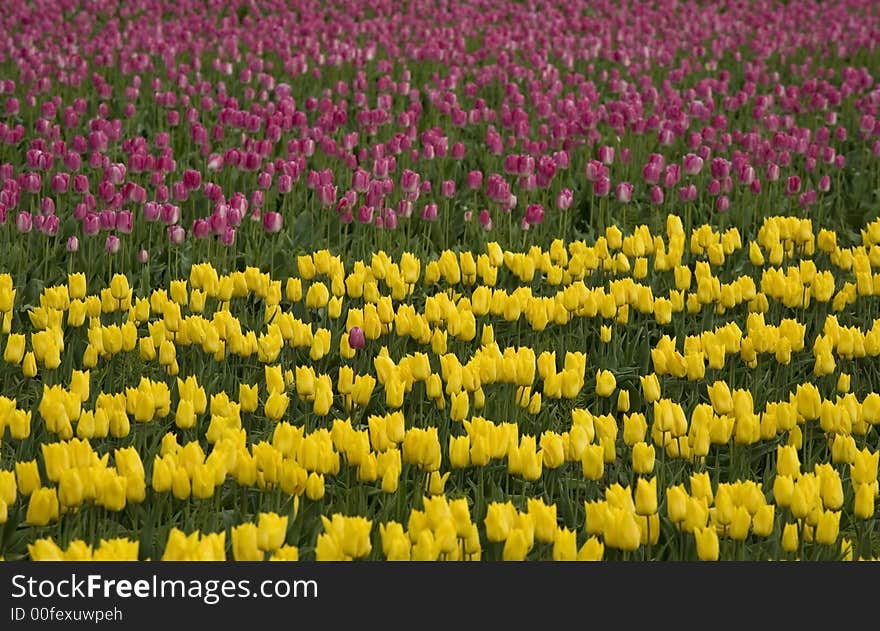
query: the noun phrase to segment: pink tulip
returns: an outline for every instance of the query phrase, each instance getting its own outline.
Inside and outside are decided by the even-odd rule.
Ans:
[[[365,170],[358,168],[352,175],[352,189],[358,193],[365,193],[369,190],[370,180],[370,174]]]
[[[591,160],[586,163],[585,171],[586,179],[589,181],[595,181],[603,177],[607,177],[608,171],[607,167],[602,163],[597,160]]]
[[[283,218],[281,214],[273,211],[270,211],[263,214],[263,226],[266,232],[271,233],[276,233],[280,232],[283,226]]]
[[[679,200],[683,202],[691,202],[696,200],[697,196],[697,189],[695,184],[691,184],[684,187],[679,188]]]
[[[358,222],[362,224],[368,224],[372,223],[373,219],[374,207],[365,205],[361,205],[358,210]]]
[[[408,169],[403,171],[400,181],[401,190],[406,193],[411,193],[419,190],[420,180],[420,176],[416,173]]]
[[[107,238],[105,242],[105,251],[111,254],[115,254],[119,251],[121,244],[119,239],[117,236],[110,234]]]
[[[98,234],[101,229],[100,218],[98,214],[90,212],[83,218],[83,233],[87,236],[93,236]]]
[[[210,171],[219,171],[223,166],[224,161],[223,157],[218,154],[211,154],[207,161],[207,169]]]
[[[543,222],[545,212],[543,207],[539,204],[532,204],[527,207],[524,217],[524,222],[529,226],[534,225],[538,225]]]
[[[607,196],[610,192],[611,188],[611,182],[609,178],[605,176],[601,176],[593,182],[593,189],[594,195],[601,197]]]
[[[817,196],[816,189],[809,189],[799,196],[799,202],[804,209],[816,202]]]
[[[180,219],[180,207],[169,203],[165,203],[161,205],[160,215],[161,219],[164,224],[169,225],[177,223]]]
[[[621,182],[616,186],[615,193],[617,201],[624,203],[628,203],[631,201],[632,195],[634,188],[632,184],[628,182]]]
[[[483,173],[480,171],[470,171],[467,176],[467,187],[472,190],[478,190],[482,187],[483,179]]]
[[[192,226],[192,234],[194,238],[201,239],[208,237],[211,233],[211,224],[209,220],[203,218],[194,219]]]
[[[573,202],[573,194],[571,190],[567,188],[560,190],[556,200],[556,205],[559,210],[564,211],[570,208]]]
[[[116,216],[115,227],[116,231],[122,234],[130,234],[133,229],[133,216],[131,212],[132,211],[124,210],[117,213]]]
[[[184,170],[182,184],[187,191],[193,191],[198,190],[201,186],[201,173],[193,169]]]
[[[413,212],[414,206],[413,202],[405,199],[399,201],[397,206],[396,213],[397,217],[407,218],[411,217]]]
[[[151,201],[144,204],[143,209],[143,213],[144,217],[147,222],[153,222],[159,220],[161,211],[160,205],[155,202]]]
[[[479,214],[478,221],[481,227],[486,231],[491,231],[492,227],[492,221],[490,213],[488,209],[482,209]]]
[[[50,215],[55,213],[55,203],[53,199],[49,197],[45,197],[40,200],[40,213],[43,215]]]
[[[599,161],[606,165],[610,165],[613,164],[615,156],[615,148],[604,144],[604,146],[600,147],[598,151],[598,157]]]
[[[683,166],[685,174],[691,176],[699,174],[703,167],[704,161],[699,155],[691,154],[687,154],[683,160]]]
[[[397,228],[398,224],[398,219],[396,214],[393,209],[387,208],[384,213],[383,216],[384,225],[385,229],[392,230]]]
[[[317,192],[319,202],[324,206],[331,206],[336,203],[337,187],[333,185],[323,185],[318,187]]]
[[[643,177],[646,183],[653,184],[658,184],[662,167],[655,163],[648,162],[643,168]]]
[[[663,189],[656,185],[651,188],[650,193],[651,204],[657,205],[662,204],[664,200],[664,196]]]
[[[181,245],[185,240],[186,236],[186,232],[184,228],[178,224],[175,224],[168,227],[168,234],[169,240],[172,244],[177,245]]]
[[[236,232],[235,228],[231,226],[227,226],[224,230],[220,236],[220,242],[225,246],[230,247],[234,245]]]
[[[51,185],[52,192],[58,194],[67,192],[70,182],[70,176],[66,173],[57,173],[52,176]]]

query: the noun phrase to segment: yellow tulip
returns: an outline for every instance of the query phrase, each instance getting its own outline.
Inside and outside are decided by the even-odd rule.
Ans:
[[[554,534],[553,542],[552,559],[555,561],[572,561],[576,560],[578,556],[576,531],[570,530],[566,528],[557,528]]]
[[[644,375],[640,377],[644,398],[646,403],[653,403],[659,400],[661,396],[661,390],[658,377],[653,373],[649,375]]]
[[[34,378],[37,374],[37,364],[35,355],[33,351],[29,351],[24,356],[23,361],[22,372],[25,377]]]
[[[265,551],[272,552],[278,549],[283,545],[287,532],[288,517],[279,515],[275,513],[259,513],[257,539],[259,549]]]
[[[649,481],[643,478],[638,478],[635,494],[635,510],[638,515],[652,515],[657,512],[658,503],[657,496],[657,481],[656,477],[652,477]]]
[[[632,460],[633,470],[639,474],[649,474],[653,472],[655,465],[655,447],[644,442],[638,442],[632,446]]]
[[[752,519],[752,532],[757,536],[762,537],[766,537],[772,534],[775,514],[774,506],[771,504],[766,504],[761,506]]]
[[[711,403],[716,413],[720,415],[726,415],[733,412],[733,399],[728,385],[722,381],[717,381],[707,388]]]
[[[854,484],[872,484],[877,481],[878,471],[878,459],[880,459],[880,451],[872,453],[867,447],[860,451],[856,451],[854,455],[855,456],[850,469],[852,478]]]
[[[624,509],[609,507],[605,525],[605,543],[612,547],[626,551],[633,551],[639,547],[641,540],[641,531],[637,522],[635,513]]]
[[[783,531],[781,545],[783,550],[787,552],[795,552],[798,548],[800,539],[798,531],[798,525],[795,523],[789,523],[784,526]]]
[[[699,527],[694,530],[694,534],[696,542],[698,558],[702,561],[717,561],[719,557],[719,542],[717,532],[713,526],[707,527]]]
[[[505,541],[502,554],[503,561],[523,561],[531,549],[531,546],[526,532],[519,528],[514,528],[509,534]]]
[[[604,556],[604,545],[595,535],[586,540],[578,551],[577,560],[580,561],[601,561]]]
[[[81,299],[85,298],[87,289],[86,284],[86,277],[84,273],[73,273],[68,275],[68,291],[70,299]]]
[[[819,517],[815,533],[815,541],[820,544],[825,545],[835,545],[839,534],[839,526],[841,511],[822,511]]]
[[[854,514],[858,519],[872,519],[875,513],[875,503],[876,493],[872,484],[864,483],[855,485]]]
[[[110,285],[110,290],[112,297],[118,301],[124,300],[130,291],[128,280],[125,275],[116,273],[112,278]]]
[[[10,505],[14,503],[17,495],[17,486],[14,471],[6,471],[0,470],[0,502]]]
[[[489,540],[495,542],[500,542],[505,541],[509,536],[515,520],[516,514],[516,510],[512,503],[508,502],[506,503],[492,502],[488,505],[485,519],[486,535]]]
[[[259,536],[258,531],[258,526],[252,523],[244,523],[232,528],[232,542],[233,556],[236,561],[260,561],[264,560],[264,552],[258,545]]]
[[[581,457],[582,471],[585,478],[591,480],[598,480],[602,478],[604,474],[604,448],[600,445],[587,445],[584,449]]]
[[[26,523],[36,526],[45,526],[52,522],[57,520],[59,516],[59,503],[55,488],[38,488],[31,493],[26,516]]]
[[[613,374],[607,370],[598,370],[596,376],[596,394],[601,397],[609,397],[614,391],[616,387],[616,380]]]
[[[4,361],[13,364],[20,364],[25,356],[26,338],[24,334],[10,334],[7,339],[7,340],[4,352]]]

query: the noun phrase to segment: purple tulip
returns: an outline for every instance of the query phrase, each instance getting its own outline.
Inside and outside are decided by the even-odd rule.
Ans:
[[[354,325],[349,331],[348,338],[348,343],[351,348],[357,350],[364,349],[366,342],[365,334],[362,328]]]

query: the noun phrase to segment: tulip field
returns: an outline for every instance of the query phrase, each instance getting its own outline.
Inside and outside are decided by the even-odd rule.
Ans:
[[[0,3],[0,555],[5,560],[632,560],[863,560],[879,558],[880,337],[880,4],[869,1],[489,0],[36,0]]]

